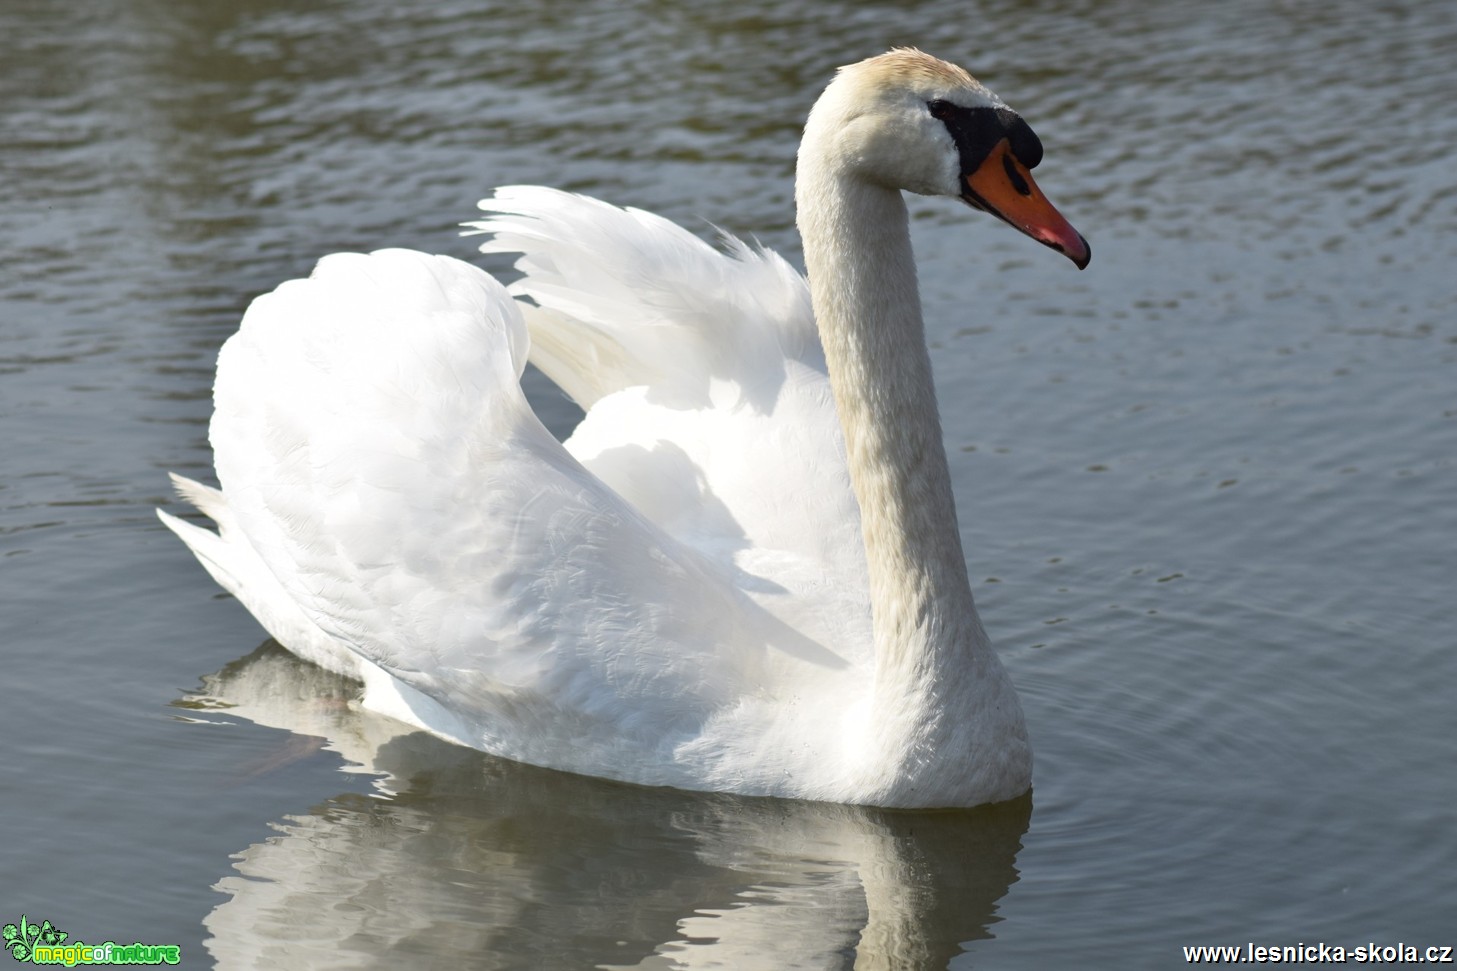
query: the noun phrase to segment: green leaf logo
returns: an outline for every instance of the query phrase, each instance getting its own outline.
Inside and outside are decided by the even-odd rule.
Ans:
[[[39,925],[29,922],[27,916],[23,915],[18,923],[6,923],[0,931],[4,946],[17,961],[26,962],[32,960],[36,945],[55,946],[63,944],[70,935],[66,932],[61,931],[46,919]]]

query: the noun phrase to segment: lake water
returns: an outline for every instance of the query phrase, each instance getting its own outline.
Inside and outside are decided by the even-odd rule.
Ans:
[[[1184,944],[1457,945],[1457,315],[1457,4],[1433,2],[1049,2],[521,4],[161,0],[7,0],[0,8],[0,214],[0,627],[5,635],[0,731],[0,922],[48,919],[76,940],[180,944],[185,965],[235,967],[729,968],[1182,968]],[[1022,693],[1039,761],[1029,799],[966,813],[905,813],[637,789],[503,763],[358,714],[346,685],[284,655],[152,516],[171,500],[165,470],[209,477],[205,436],[214,356],[249,300],[334,250],[402,245],[472,257],[454,228],[493,185],[538,181],[650,209],[709,234],[711,222],[799,257],[791,214],[793,153],[804,114],[834,67],[906,42],[966,64],[1025,114],[1047,145],[1039,183],[1094,246],[1087,273],[961,205],[914,200],[916,246],[964,541],[983,618]],[[538,378],[529,390],[553,430],[569,430],[574,410]]]

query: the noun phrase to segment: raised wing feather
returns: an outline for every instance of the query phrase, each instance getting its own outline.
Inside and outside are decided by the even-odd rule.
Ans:
[[[482,251],[522,253],[515,267],[525,275],[509,289],[534,303],[525,310],[532,337],[531,360],[588,410],[586,418],[566,444],[571,454],[664,530],[740,572],[741,584],[765,607],[804,633],[868,664],[870,647],[867,585],[858,506],[851,491],[841,434],[804,279],[778,255],[725,236],[722,252],[658,216],[551,189],[519,186],[501,189],[479,204],[489,218],[468,225],[493,235]]]
[[[511,757],[574,769],[562,739],[578,739],[582,765],[600,767],[604,747],[664,747],[693,736],[709,713],[739,697],[761,692],[766,662],[837,665],[837,659],[756,608],[710,559],[663,532],[573,459],[533,416],[517,384],[528,340],[515,303],[488,274],[457,260],[405,251],[327,256],[312,275],[258,299],[220,355],[212,438],[220,481],[235,526],[287,595],[319,629],[459,716],[476,736],[468,742]]]
[[[522,253],[516,267],[525,275],[510,288],[512,293],[529,297],[544,313],[532,315],[532,361],[586,409],[607,394],[633,386],[652,386],[657,397],[685,406],[707,404],[714,383],[728,383],[761,407],[769,407],[785,359],[803,361],[824,371],[806,281],[775,252],[751,248],[733,237],[724,236],[725,254],[669,221],[643,210],[618,208],[594,199],[539,186],[512,186],[498,189],[479,206],[492,215],[467,225],[492,237],[480,246],[482,252]]]

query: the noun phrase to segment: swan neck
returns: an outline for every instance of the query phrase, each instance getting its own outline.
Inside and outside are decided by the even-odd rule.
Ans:
[[[847,451],[850,478],[859,506],[868,567],[878,672],[882,677],[897,669],[909,677],[935,670],[938,654],[989,650],[974,608],[960,538],[920,306],[906,210],[900,191],[866,181],[826,160],[802,152],[797,192],[798,215],[813,303]]]

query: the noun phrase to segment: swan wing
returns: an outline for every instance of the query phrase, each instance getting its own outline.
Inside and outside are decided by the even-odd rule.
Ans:
[[[468,225],[491,236],[481,250],[521,254],[515,266],[523,275],[510,289],[531,302],[524,309],[531,333],[531,360],[586,409],[586,418],[565,445],[577,459],[665,531],[717,560],[764,607],[811,638],[868,663],[870,622],[859,510],[851,489],[843,442],[804,278],[779,256],[725,235],[721,251],[659,216],[548,188],[515,185],[479,203],[489,217]]]
[[[255,301],[220,355],[211,435],[231,532],[277,584],[268,595],[292,601],[273,614],[302,615],[327,636],[435,702],[458,720],[445,734],[513,758],[601,775],[613,756],[601,746],[660,749],[696,735],[709,712],[762,689],[764,656],[778,648],[799,663],[834,663],[743,596],[710,559],[668,535],[575,460],[535,418],[519,388],[529,340],[516,303],[486,272],[448,257],[396,250],[325,257],[307,280],[292,281]],[[669,771],[670,757],[649,760]]]
[[[643,210],[617,207],[592,198],[540,186],[509,186],[478,203],[489,218],[467,224],[473,232],[492,236],[479,247],[485,253],[521,253],[515,267],[524,274],[510,292],[530,298],[544,313],[531,315],[533,362],[586,410],[613,391],[640,386],[653,387],[657,396],[684,407],[708,404],[717,385],[727,385],[762,408],[769,408],[784,359],[801,360],[824,372],[808,289],[803,277],[774,252],[751,247],[725,233],[721,252],[670,221]]]

